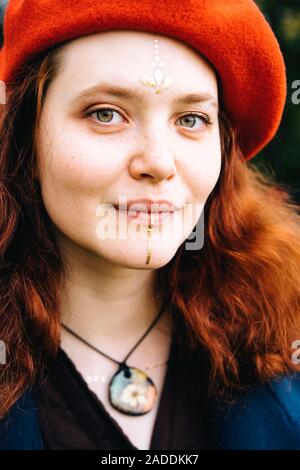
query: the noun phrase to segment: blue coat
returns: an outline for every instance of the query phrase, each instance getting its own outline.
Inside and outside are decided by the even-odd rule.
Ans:
[[[241,450],[300,450],[300,372],[254,387],[249,391],[241,393],[234,404],[212,407],[209,412],[209,417],[212,435],[212,449]],[[37,406],[35,401],[34,394],[31,390],[27,390],[14,405],[5,419],[0,422],[0,450],[38,450],[45,449],[38,419]]]

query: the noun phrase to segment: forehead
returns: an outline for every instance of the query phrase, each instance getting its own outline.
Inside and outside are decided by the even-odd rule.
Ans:
[[[155,70],[160,69],[164,77],[169,75],[172,80],[172,85],[160,94],[160,99],[171,98],[182,93],[196,93],[209,94],[217,101],[218,96],[217,75],[212,66],[200,53],[185,43],[177,39],[153,33],[141,31],[116,30],[90,34],[68,42],[64,47],[63,61],[59,71],[58,83],[74,97],[99,84],[104,83],[120,88],[126,88],[134,94],[132,87],[134,86],[136,97],[141,98],[145,95],[154,95],[153,90],[146,87],[142,81],[143,76],[153,77]]]

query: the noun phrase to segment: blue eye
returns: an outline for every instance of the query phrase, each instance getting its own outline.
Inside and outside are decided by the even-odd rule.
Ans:
[[[97,116],[97,120],[102,123],[107,123],[108,124],[112,122],[112,118],[115,113],[120,116],[122,115],[116,110],[112,108],[106,108],[98,108],[94,110],[87,113],[88,118],[94,114],[98,115]],[[205,128],[213,124],[209,116],[194,112],[188,113],[178,118],[179,121],[185,119],[188,124],[192,124],[189,128],[192,129],[196,126],[192,126],[196,121],[197,118],[201,120],[205,124]],[[190,119],[191,115],[193,119]],[[99,117],[102,116],[102,118]]]

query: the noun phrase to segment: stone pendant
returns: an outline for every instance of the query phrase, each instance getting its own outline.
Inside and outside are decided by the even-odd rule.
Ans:
[[[112,406],[119,411],[124,414],[135,416],[146,414],[153,408],[157,395],[157,389],[155,385],[148,375],[140,369],[132,367],[128,367],[126,364],[122,364],[118,371],[114,375],[111,380],[109,386],[109,400]]]

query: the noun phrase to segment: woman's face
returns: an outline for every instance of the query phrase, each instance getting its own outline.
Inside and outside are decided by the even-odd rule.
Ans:
[[[212,68],[197,52],[180,41],[163,36],[156,36],[159,42],[154,42],[154,34],[137,31],[108,31],[81,37],[68,43],[60,71],[47,90],[37,134],[37,152],[38,168],[43,200],[47,211],[55,226],[58,239],[98,256],[114,264],[132,268],[162,267],[170,260],[195,227],[207,199],[218,179],[221,167],[221,152],[217,109],[218,97],[217,79]],[[148,224],[140,219],[129,219],[126,212],[116,210],[113,205],[131,201],[137,199],[168,200],[179,209],[167,216],[160,226],[156,216],[152,216],[152,243],[150,264],[146,265]],[[142,82],[144,76],[153,78],[158,66],[172,81],[172,85],[158,93]],[[179,100],[188,94],[211,95],[204,100]],[[116,88],[126,90],[122,96]],[[213,124],[206,124],[207,117]],[[166,204],[159,208],[166,211]]]

